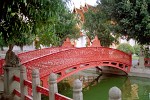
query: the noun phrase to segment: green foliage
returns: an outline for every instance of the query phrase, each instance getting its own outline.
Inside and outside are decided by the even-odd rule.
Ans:
[[[41,96],[41,100],[49,100],[49,97],[42,94]]]
[[[0,33],[2,33],[0,37],[7,45],[11,44],[15,44],[21,46],[29,43],[34,40],[35,37],[37,36],[41,39],[40,42],[45,45],[49,45],[51,43],[52,45],[56,45],[60,44],[60,40],[62,39],[69,34],[73,34],[74,30],[75,21],[71,20],[72,19],[71,14],[66,6],[66,1],[60,0],[8,0],[0,0],[0,10],[1,8],[0,17]],[[54,29],[56,30],[58,31],[54,31]],[[55,29],[54,27],[55,24]],[[66,33],[65,35],[63,34]],[[43,41],[41,40],[44,39]],[[46,42],[47,40],[47,44]]]
[[[147,48],[145,48],[144,52],[145,50],[145,58],[150,58],[150,50],[147,46]]]
[[[118,45],[117,49],[127,53],[131,53],[134,54],[134,50],[132,46],[130,44],[126,43],[121,43],[123,44]]]
[[[2,33],[0,33],[0,47],[2,51],[3,49],[4,45],[5,47],[5,42],[2,37]]]
[[[133,48],[134,48],[135,54],[139,56],[140,52],[140,47],[142,46],[138,45],[134,45]]]
[[[96,16],[91,14],[93,19],[90,21],[91,25],[97,29],[105,30],[106,28],[107,30],[111,28],[108,28],[104,27],[105,25],[108,27],[110,26],[105,23],[110,21],[110,20],[114,22],[113,27],[114,28],[110,30],[114,33],[116,33],[127,37],[127,39],[133,38],[134,39],[140,44],[143,45],[147,44],[148,46],[150,43],[150,1],[148,0],[98,0],[99,2],[97,7],[96,8],[96,12],[99,12],[95,15],[98,16],[99,13],[99,17],[93,17]],[[99,26],[96,24],[94,23],[98,23],[99,25]],[[93,28],[89,29],[92,30],[93,30]],[[95,34],[94,31],[93,33]],[[102,20],[99,20],[100,19]],[[98,27],[95,27],[96,26]],[[104,35],[104,32],[103,33]]]
[[[58,91],[60,94],[67,90],[69,90],[71,87],[69,83],[64,81],[60,82],[58,84]]]
[[[87,35],[88,35],[92,40],[94,36],[97,35],[101,42],[102,46],[104,46],[108,47],[113,43],[117,44],[118,43],[117,38],[120,36],[116,34],[114,30],[114,24],[112,24],[111,20],[111,16],[109,16],[109,12],[111,12],[111,9],[107,9],[107,7],[101,3],[98,3],[100,4],[96,7],[90,10],[86,13],[85,14],[85,18],[84,29],[88,31]],[[108,4],[107,6],[109,6]]]
[[[61,8],[59,6],[60,10],[57,12],[56,16],[55,14],[51,16],[49,20],[49,24],[48,24],[44,26],[43,26],[41,30],[37,30],[40,31],[37,33],[39,33],[38,35],[40,44],[47,46],[51,45],[50,44],[54,46],[57,46],[62,44],[62,41],[64,41],[66,37],[75,38],[79,37],[77,35],[77,33],[80,31],[76,28],[76,24],[77,22],[74,18],[73,14],[71,13],[70,12],[65,6],[62,2],[60,2]]]
[[[113,18],[117,23],[118,30],[117,31],[123,35],[128,36],[128,38],[134,38],[138,43],[143,45],[144,44],[150,44],[150,1],[148,0],[115,0],[115,5],[113,11],[113,13],[111,14]]]

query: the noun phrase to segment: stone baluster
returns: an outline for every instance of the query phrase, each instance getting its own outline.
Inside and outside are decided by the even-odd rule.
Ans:
[[[141,68],[145,68],[144,62],[145,64],[144,57],[144,53],[142,49],[140,50],[139,61],[139,67]]]
[[[78,79],[76,79],[73,84],[73,100],[83,100],[82,87],[82,82]]]
[[[20,90],[20,83],[14,81],[13,79],[14,75],[16,76],[20,76],[20,67],[9,67],[5,66],[3,67],[4,71],[4,96],[2,96],[6,99],[9,99],[7,98],[16,100],[19,98],[15,96],[14,98],[13,91],[14,89],[19,90]]]
[[[49,77],[49,100],[55,100],[55,93],[58,93],[57,80],[57,75],[53,73],[51,73]]]
[[[27,95],[27,86],[24,85],[24,80],[28,79],[27,78],[27,76],[26,67],[22,66],[20,68],[20,86],[21,96],[21,100],[25,100],[25,95]]]
[[[38,69],[34,69],[32,72],[32,88],[33,96],[33,100],[41,100],[41,93],[37,92],[36,86],[37,87],[39,85],[40,85],[39,70]]]
[[[109,91],[109,100],[122,100],[121,97],[121,90],[117,87],[112,87]]]

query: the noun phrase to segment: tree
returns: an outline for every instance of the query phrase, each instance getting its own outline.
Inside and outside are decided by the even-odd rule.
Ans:
[[[76,27],[77,20],[74,17],[74,16],[69,10],[65,4],[62,3],[64,2],[60,2],[59,6],[60,6],[56,14],[54,14],[51,16],[50,16],[49,20],[49,24],[48,24],[44,26],[43,26],[41,30],[40,29],[38,33],[39,40],[38,45],[42,44],[42,45],[46,46],[50,46],[51,45],[56,46],[61,45],[65,38],[67,37],[74,38],[78,37],[77,34],[79,31]]]
[[[95,32],[95,29],[99,28],[103,29],[105,28],[101,27],[106,25],[108,27],[110,26],[104,23],[106,23],[110,21],[113,22],[113,32],[122,35],[120,36],[124,36],[128,39],[132,38],[136,40],[139,44],[143,45],[145,44],[149,45],[150,43],[150,1],[148,0],[98,0],[98,5],[96,8],[96,13],[92,15],[91,13],[92,18],[94,18],[94,16],[98,16],[99,13],[99,17],[96,17],[90,21],[91,24],[89,28],[91,28],[90,30],[94,30]],[[99,27],[96,23],[101,23],[101,25],[99,24]],[[95,33],[91,31],[90,31],[90,33]],[[94,26],[96,28],[94,29],[93,28]],[[85,23],[85,24],[89,25],[86,23]],[[106,28],[109,29],[111,28]],[[105,21],[102,21],[103,20]],[[112,32],[112,29],[111,30]]]
[[[142,46],[138,45],[134,45],[133,48],[134,48],[135,54],[139,56],[140,52],[140,47]]]
[[[123,44],[119,44],[117,48],[117,49],[130,54],[130,53],[134,54],[135,52],[134,48],[129,44],[127,43],[121,43]]]
[[[21,46],[25,44],[29,43],[29,41],[28,39],[32,36],[34,36],[35,37],[39,35],[37,33],[44,29],[44,31],[48,31],[50,29],[46,27],[49,25],[53,25],[53,23],[51,23],[52,18],[57,18],[55,19],[59,18],[54,16],[58,14],[56,13],[62,8],[60,4],[64,3],[67,1],[57,0],[0,0],[0,38],[7,44],[5,45],[9,45],[9,49],[6,54],[5,60],[9,61],[7,62],[12,62],[7,59],[8,58],[12,58],[8,56],[11,55],[15,57],[17,59],[13,52],[12,51],[14,45],[18,45]],[[52,37],[51,37],[52,39],[54,38]]]
[[[143,45],[145,44],[149,45],[150,43],[150,1],[148,0],[115,0],[115,5],[112,13],[111,14],[115,20],[117,24],[118,29],[117,31],[121,34],[127,36],[128,39],[131,38],[135,39],[139,43]]]
[[[85,19],[84,28],[87,32],[88,31],[87,35],[92,38],[96,35],[97,35],[101,42],[101,45],[104,46],[109,47],[112,43],[116,43],[115,44],[119,42],[117,41],[118,35],[115,33],[114,28],[114,24],[111,20],[111,16],[108,15],[111,13],[108,13],[112,11],[109,8],[108,10],[108,6],[106,9],[106,6],[99,2],[97,6],[94,8],[93,8],[86,13],[85,14]]]
[[[57,23],[61,21],[60,15],[64,13],[60,11],[64,11],[67,12],[65,6],[65,2],[67,1],[57,0],[15,0],[9,0],[11,1],[5,0],[1,0],[0,3],[0,10],[1,8],[0,17],[0,30],[2,39],[4,40],[6,44],[10,45],[14,44],[21,45],[19,46],[29,43],[26,41],[30,41],[28,39],[32,36],[36,37],[44,34],[50,32],[49,34],[53,34],[49,38],[53,40],[53,39],[57,41],[58,35],[60,39],[63,32],[64,34],[65,32],[66,31],[61,32],[62,33],[60,35],[56,34],[51,30],[55,28],[53,27],[56,23],[57,27],[60,23]],[[73,27],[71,24],[69,25],[72,27]],[[67,22],[70,20],[71,21],[73,21],[69,19]],[[68,15],[70,14],[68,13],[67,13]],[[60,24],[59,28],[61,26]],[[61,33],[59,32],[57,32],[57,33]],[[57,38],[52,38],[55,37]],[[56,43],[51,43],[54,44]]]
[[[0,34],[0,47],[3,52],[4,49],[3,48],[5,45],[5,43],[1,35],[3,34],[1,32]]]

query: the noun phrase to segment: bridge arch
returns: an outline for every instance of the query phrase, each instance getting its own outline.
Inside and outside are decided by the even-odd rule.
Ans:
[[[73,48],[50,54],[41,57],[30,61],[23,64],[23,65],[27,67],[29,73],[31,73],[31,69],[37,68],[40,70],[40,74],[41,80],[45,80],[51,72],[58,73],[62,74],[61,75],[58,79],[58,82],[64,78],[77,72],[81,70],[96,66],[109,66],[117,68],[127,73],[130,71],[131,65],[131,55],[125,53],[118,50],[109,48],[101,47],[87,47],[83,48]],[[70,70],[69,69],[73,71],[68,72],[66,72]],[[30,76],[29,76],[30,78],[32,77]]]
[[[119,69],[120,70],[121,70],[127,74],[129,72],[125,71],[129,69],[127,69],[128,67],[127,66],[118,62],[114,62],[102,61],[93,61],[91,62],[87,62],[87,63],[74,66],[70,67],[71,68],[66,69],[56,72],[54,72],[60,74],[60,76],[58,78],[57,82],[59,82],[65,78],[69,76],[73,75],[73,74],[86,69],[98,66],[104,66],[102,67],[108,66]]]

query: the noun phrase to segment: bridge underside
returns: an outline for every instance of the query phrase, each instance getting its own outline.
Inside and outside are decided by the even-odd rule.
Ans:
[[[106,68],[107,66],[107,71],[109,70],[110,72],[110,68],[109,68],[108,69],[108,66],[110,67],[113,68],[110,73],[113,74],[118,74],[122,73],[122,75],[127,75],[128,73],[128,68],[129,66],[125,64],[123,64],[119,62],[103,61],[92,61],[94,62],[89,62],[82,64],[77,65],[65,68],[63,70],[59,70],[53,73],[56,73],[58,75],[58,79],[57,82],[59,82],[64,79],[78,72],[89,68],[93,68],[97,66],[98,66],[103,69],[104,68]],[[48,86],[47,82],[49,75],[42,77],[41,78],[43,85],[43,86],[47,87]],[[114,70],[116,69],[120,70],[118,71]],[[104,70],[106,71],[106,69]]]

